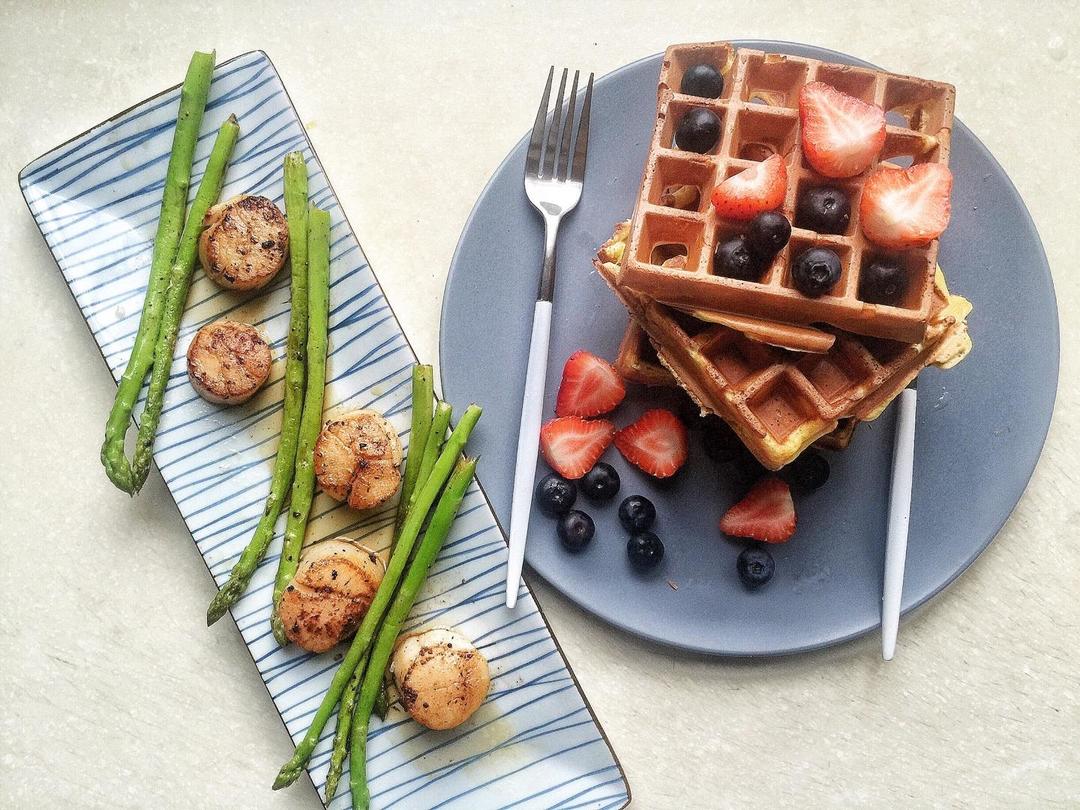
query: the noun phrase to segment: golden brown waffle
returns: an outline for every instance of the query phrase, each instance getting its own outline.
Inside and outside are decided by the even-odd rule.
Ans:
[[[631,290],[619,283],[630,227],[624,222],[601,248],[594,265],[648,335],[661,362],[701,407],[723,417],[766,468],[778,469],[796,458],[806,447],[835,430],[842,419],[871,420],[928,364],[950,367],[962,359],[970,348],[965,319],[971,305],[964,298],[949,295],[940,273],[935,284],[931,322],[921,343],[907,344],[837,332],[834,346],[824,354],[794,353],[756,341],[726,326],[705,323]]]
[[[817,80],[887,110],[886,141],[879,160],[898,164],[948,161],[955,91],[951,85],[799,57],[735,48],[726,43],[674,45],[666,53],[660,73],[657,117],[632,226],[620,285],[680,308],[751,315],[782,323],[828,324],[856,333],[911,342],[921,341],[935,306],[934,284],[938,239],[921,249],[887,253],[910,269],[910,284],[904,299],[895,307],[860,301],[857,288],[862,268],[887,251],[878,250],[862,236],[858,213],[861,190],[868,173],[842,180],[823,178],[803,158],[799,130],[798,96],[801,86]],[[822,185],[838,186],[848,193],[853,213],[845,235],[824,235],[795,226],[788,244],[757,283],[721,277],[712,273],[715,246],[745,230],[745,224],[718,218],[709,202],[714,185],[776,152],[786,158],[789,187],[782,211],[794,225],[796,201],[805,190]],[[789,269],[791,259],[810,247],[826,247],[839,254],[844,269],[832,294],[810,299],[792,285]],[[721,136],[712,153],[703,155],[675,148],[673,134],[684,114],[694,107],[708,108],[721,117]],[[685,68],[703,62],[716,66],[724,75],[724,93],[716,101],[677,93]],[[663,268],[662,262],[674,254],[685,254],[685,268]]]
[[[615,369],[625,380],[651,387],[677,388],[678,384],[671,372],[662,364],[647,334],[633,317],[630,317],[614,365]],[[814,445],[831,450],[841,450],[847,448],[858,422],[853,419],[843,419],[834,431],[820,438]]]

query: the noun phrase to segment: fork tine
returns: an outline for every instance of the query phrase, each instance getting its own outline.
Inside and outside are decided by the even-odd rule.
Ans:
[[[543,162],[543,178],[553,178],[555,174],[555,168],[557,161],[557,148],[560,122],[562,117],[562,105],[568,71],[565,67],[561,76],[552,123],[548,131],[546,149]]]
[[[593,74],[590,72],[586,91],[581,110],[574,151],[571,179],[578,182],[583,182],[584,177],[589,136],[589,128],[591,105],[591,99],[593,88]]]
[[[565,181],[572,163],[571,146],[571,137],[573,132],[576,98],[579,79],[579,71],[575,71],[570,92],[568,99],[566,117],[561,138],[561,145],[558,155],[557,167],[558,173],[558,180]]]
[[[531,135],[528,151],[525,171],[527,175],[538,175],[539,171],[541,152],[543,146],[545,125],[551,87],[553,79],[554,65],[549,70],[545,87]]]

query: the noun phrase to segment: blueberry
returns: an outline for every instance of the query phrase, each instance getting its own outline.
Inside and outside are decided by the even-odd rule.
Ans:
[[[830,466],[825,457],[816,451],[806,451],[784,469],[782,475],[793,488],[805,493],[811,492],[818,489],[826,483],[830,474]]]
[[[729,425],[718,417],[713,416],[707,420],[703,440],[704,449],[707,456],[715,462],[724,463],[734,460],[745,451],[744,445]]]
[[[679,89],[680,93],[705,98],[718,98],[722,95],[724,84],[723,76],[714,66],[707,64],[697,64],[688,67],[682,78]]]
[[[766,264],[751,251],[744,236],[740,235],[720,244],[716,249],[714,257],[714,272],[718,275],[725,277],[749,281],[757,281],[761,276]]]
[[[835,286],[841,275],[841,264],[839,256],[833,251],[823,248],[810,248],[801,253],[792,264],[792,277],[795,287],[803,294],[809,297],[818,297],[827,293]]]
[[[851,214],[850,201],[843,190],[833,187],[819,187],[807,190],[800,197],[797,203],[795,221],[797,226],[821,233],[832,234],[842,234],[847,231]]]
[[[787,244],[791,231],[791,224],[783,214],[775,211],[759,213],[749,224],[746,236],[748,246],[753,254],[764,260],[771,260]]]
[[[618,512],[619,519],[624,528],[631,533],[641,532],[650,528],[654,523],[656,516],[656,510],[651,501],[642,495],[632,495],[623,500],[619,507]]]
[[[693,108],[686,112],[677,127],[675,134],[675,145],[680,149],[702,154],[710,151],[719,140],[721,123],[720,118],[710,110],[703,108]]]
[[[741,551],[737,559],[737,569],[739,577],[748,588],[756,588],[768,582],[774,574],[775,564],[773,558],[769,552],[763,548],[757,547],[749,547]]]
[[[761,463],[745,446],[741,445],[736,452],[731,464],[731,479],[736,488],[744,491],[747,490],[763,476],[767,474],[768,470]]]
[[[580,552],[593,538],[595,531],[594,523],[590,516],[580,510],[571,510],[558,521],[557,532],[564,548],[571,552]]]
[[[610,500],[618,492],[620,485],[620,478],[617,472],[611,465],[602,462],[595,465],[582,479],[582,493],[590,500],[600,502]]]
[[[643,571],[655,568],[661,561],[664,555],[664,545],[655,533],[645,531],[632,536],[627,544],[627,552],[630,562],[638,569]]]
[[[869,303],[894,305],[902,298],[908,287],[909,277],[906,268],[897,262],[886,259],[877,259],[864,268],[861,274],[859,284],[859,298]]]
[[[563,478],[557,474],[551,473],[543,477],[536,487],[535,494],[536,501],[541,510],[550,516],[564,515],[571,509],[576,500],[577,494],[577,487],[574,482]]]

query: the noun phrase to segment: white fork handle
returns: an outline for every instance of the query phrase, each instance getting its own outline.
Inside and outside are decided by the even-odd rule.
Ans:
[[[532,501],[545,389],[552,308],[551,301],[538,300],[535,306],[518,440],[512,504],[506,586],[506,607],[515,608],[519,589]]]
[[[916,389],[906,388],[899,394],[897,421],[895,432],[883,586],[882,627],[882,656],[884,661],[891,661],[894,655],[898,631],[909,530],[914,454],[915,422],[917,394]]]

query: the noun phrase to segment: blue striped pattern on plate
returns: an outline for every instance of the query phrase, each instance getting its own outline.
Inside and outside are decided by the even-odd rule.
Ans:
[[[483,493],[474,485],[411,618],[410,626],[458,626],[489,658],[494,679],[488,700],[465,726],[447,733],[426,732],[398,711],[373,727],[369,748],[369,778],[379,808],[617,808],[629,803],[629,790],[620,768],[531,595],[525,590],[514,613],[501,603],[505,542]],[[289,313],[287,272],[252,298],[220,290],[197,270],[174,360],[154,458],[212,575],[220,586],[255,527],[267,491],[281,420],[283,356]],[[24,196],[114,377],[118,379],[131,349],[140,313],[178,97],[175,87],[98,126],[31,163],[19,176]],[[196,155],[192,188],[204,169],[215,130],[230,111],[238,115],[242,129],[222,199],[241,193],[264,194],[283,206],[282,158],[290,150],[303,149],[309,165],[311,199],[333,215],[327,415],[363,406],[382,410],[408,441],[410,370],[416,360],[361,250],[272,63],[264,53],[252,51],[217,67]],[[284,527],[279,523],[277,536],[250,589],[232,613],[293,741],[302,737],[337,666],[336,654],[317,656],[277,647],[268,629],[269,597]],[[183,354],[198,327],[224,316],[253,323],[268,337],[276,360],[267,386],[244,407],[225,409],[205,403],[188,385]],[[307,542],[345,534],[381,548],[388,544],[392,509],[356,514],[320,494],[315,501]],[[328,764],[332,720],[308,771],[320,794]],[[347,775],[332,808],[348,807]],[[267,763],[268,787],[278,763]]]

